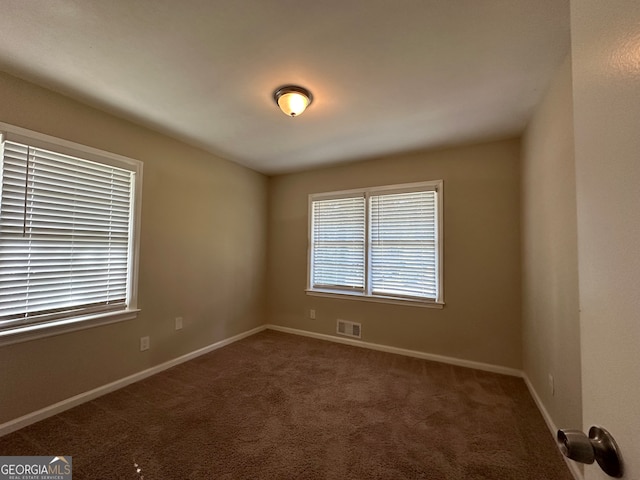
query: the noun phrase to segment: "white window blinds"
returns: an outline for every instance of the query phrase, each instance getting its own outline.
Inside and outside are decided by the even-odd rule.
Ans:
[[[370,248],[371,290],[371,294],[429,298],[435,299],[437,295],[437,245],[436,194],[433,190],[416,192],[381,195],[371,195],[370,200],[370,219],[371,231]]]
[[[364,196],[312,201],[311,261],[313,266],[311,284],[315,288],[333,288],[363,291],[365,284],[365,200]]]
[[[126,308],[131,242],[133,172],[115,167],[5,140],[3,145],[0,205],[0,329],[28,323],[36,323],[57,318]]]
[[[309,290],[321,293],[339,293],[374,298],[382,302],[387,298],[444,305],[442,282],[442,251],[440,238],[442,234],[442,180],[427,182],[369,188],[358,190],[312,194],[310,198]]]

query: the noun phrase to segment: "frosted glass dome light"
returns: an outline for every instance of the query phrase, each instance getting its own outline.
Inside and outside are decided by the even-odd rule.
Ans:
[[[276,102],[282,111],[287,115],[293,117],[298,116],[304,112],[307,107],[312,103],[312,96],[309,91],[301,87],[292,85],[288,85],[277,89],[273,95]]]

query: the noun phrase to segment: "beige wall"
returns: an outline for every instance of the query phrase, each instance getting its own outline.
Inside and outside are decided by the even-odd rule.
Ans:
[[[263,324],[266,259],[267,180],[264,176],[154,132],[137,126],[4,74],[0,74],[0,121],[144,161],[139,294],[140,316],[134,320],[24,343],[0,347],[0,423],[126,376]],[[151,350],[139,353],[139,336],[151,335]],[[176,332],[173,323],[176,316],[184,317],[184,329]]]
[[[363,322],[362,337],[364,341],[514,368],[521,368],[520,235],[520,142],[515,139],[446,150],[408,154],[270,178],[269,197],[268,309],[270,322],[277,325],[333,335],[337,318]],[[305,294],[307,267],[308,194],[370,186],[431,180],[444,179],[444,244],[445,306],[443,310],[309,296]],[[310,320],[307,311],[314,308],[318,319]]]
[[[565,428],[581,428],[581,377],[578,278],[576,192],[573,128],[572,77],[569,56],[556,74],[527,128],[523,139],[522,162],[522,177],[523,333],[523,369],[556,425]],[[549,374],[554,377],[555,393],[550,389]]]

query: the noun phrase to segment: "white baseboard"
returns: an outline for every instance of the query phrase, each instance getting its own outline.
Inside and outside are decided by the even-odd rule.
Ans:
[[[507,367],[457,358],[428,353],[378,344],[352,339],[302,330],[270,324],[267,324],[265,328],[277,331],[345,344],[375,350],[443,363],[512,376],[522,377],[522,371]]]
[[[266,329],[263,325],[223,340],[163,363],[142,371],[64,400],[0,425],[0,437],[52,416],[99,397],[156,374],[167,369],[218,349]]]
[[[543,417],[555,441],[558,429],[555,424],[530,380],[527,375],[523,371],[522,376],[529,391]],[[563,456],[563,458],[575,480],[583,480],[583,475],[576,463]]]

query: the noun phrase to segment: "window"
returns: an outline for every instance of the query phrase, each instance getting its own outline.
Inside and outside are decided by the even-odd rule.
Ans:
[[[0,220],[0,336],[4,336],[89,321],[101,318],[117,319],[136,311],[136,258],[142,166],[140,162],[10,126],[0,125],[3,131],[1,147]]]
[[[309,271],[308,292],[312,294],[342,294],[371,300],[420,302],[435,305],[443,305],[442,276],[442,250],[440,241],[442,229],[442,181],[415,184],[370,188],[356,191],[336,192],[310,195]]]

